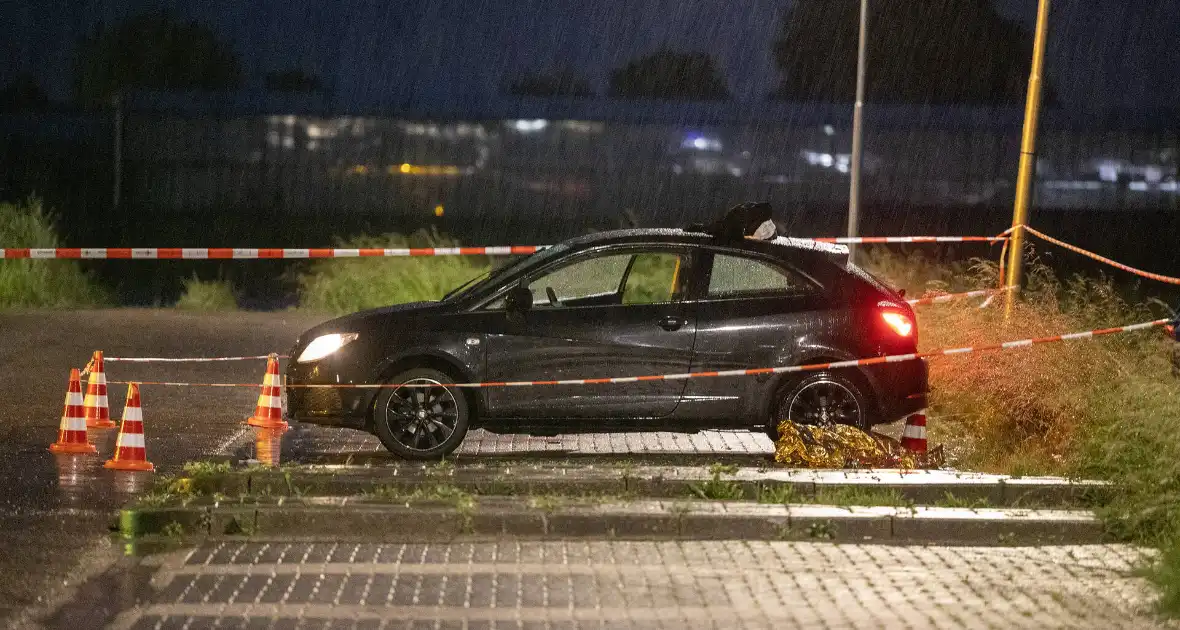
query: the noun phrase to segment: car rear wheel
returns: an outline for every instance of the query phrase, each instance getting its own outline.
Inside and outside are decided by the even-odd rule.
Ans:
[[[869,417],[870,401],[863,391],[863,387],[845,376],[832,372],[820,372],[784,386],[767,431],[772,440],[778,440],[778,423],[788,419],[798,424],[829,426],[837,424],[846,424],[865,430],[870,426]]]
[[[469,408],[466,398],[459,389],[445,386],[455,383],[453,379],[441,371],[429,368],[415,368],[396,375],[388,382],[399,386],[384,389],[374,402],[374,431],[387,449],[404,459],[423,460],[438,459],[451,453],[461,444],[468,430]]]

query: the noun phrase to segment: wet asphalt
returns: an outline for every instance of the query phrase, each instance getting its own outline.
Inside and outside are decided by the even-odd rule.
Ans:
[[[18,611],[56,601],[89,575],[102,570],[119,557],[120,550],[108,533],[115,512],[131,495],[151,485],[152,473],[118,473],[101,468],[112,453],[117,431],[109,430],[92,435],[100,453],[96,456],[51,455],[46,448],[56,439],[70,367],[83,367],[94,350],[101,349],[108,356],[190,357],[286,353],[299,333],[327,317],[289,312],[263,313],[195,314],[163,310],[119,310],[72,312],[0,313],[0,621],[5,626],[16,622]],[[258,390],[143,387],[142,392],[148,459],[156,465],[158,475],[177,470],[184,462],[208,457],[242,434],[242,421],[252,413]],[[261,361],[207,364],[107,364],[108,380],[156,380],[260,382],[266,365]],[[112,419],[121,418],[126,386],[111,385],[109,394]]]

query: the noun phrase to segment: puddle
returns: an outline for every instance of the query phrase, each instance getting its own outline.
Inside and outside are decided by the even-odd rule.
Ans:
[[[282,463],[282,445],[285,429],[255,429],[255,451],[252,462],[267,467],[279,467]]]
[[[53,456],[57,475],[56,493],[57,507],[82,510],[105,509],[115,509],[147,490],[154,478],[152,473],[107,470],[103,466],[106,458],[94,455],[73,455],[59,454]]]

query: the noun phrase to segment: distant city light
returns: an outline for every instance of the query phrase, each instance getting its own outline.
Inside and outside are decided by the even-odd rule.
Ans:
[[[681,144],[681,148],[692,149],[706,151],[722,151],[722,144],[719,139],[697,134],[687,134]]]
[[[402,163],[401,165],[388,167],[388,171],[391,175],[399,173],[408,175],[427,176],[445,176],[468,175],[475,172],[475,168],[468,166],[462,167],[454,165],[416,165],[408,163]]]
[[[445,210],[443,204],[439,204],[434,207],[434,215],[437,217],[443,217]]]
[[[523,133],[528,133],[541,131],[547,128],[549,124],[549,121],[544,119],[536,119],[532,120],[516,120],[512,121],[511,126],[517,131]]]
[[[592,134],[600,134],[605,130],[606,124],[599,122],[568,120],[560,123],[562,129],[571,131],[577,133]]]
[[[824,125],[823,130],[824,134],[828,136],[834,135],[835,131],[834,126],[830,125]]]

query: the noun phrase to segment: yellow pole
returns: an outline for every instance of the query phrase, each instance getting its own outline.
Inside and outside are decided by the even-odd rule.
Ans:
[[[1024,230],[1022,226],[1027,223],[1033,188],[1033,179],[1035,175],[1036,139],[1042,88],[1042,77],[1047,35],[1050,0],[1039,0],[1032,64],[1029,80],[1013,219],[1013,230],[1009,244],[1006,286],[1017,286],[1021,282],[1023,255]],[[1016,297],[1013,291],[1009,291],[1006,298],[1005,319],[1010,317]]]

